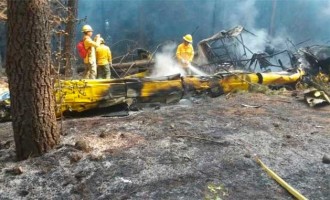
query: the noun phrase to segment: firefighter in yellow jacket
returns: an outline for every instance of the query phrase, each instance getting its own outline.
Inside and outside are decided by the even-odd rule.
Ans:
[[[96,77],[96,69],[97,69],[96,65],[96,61],[95,48],[99,46],[100,44],[100,36],[99,34],[95,36],[94,41],[92,40],[93,30],[91,26],[89,25],[84,25],[82,28],[82,32],[84,33],[83,38],[84,47],[87,51],[87,55],[84,59],[85,70],[84,73],[83,77],[86,79],[95,79]]]
[[[192,61],[194,57],[194,50],[192,44],[193,40],[191,35],[189,34],[188,34],[183,37],[183,42],[177,47],[176,56],[178,61],[183,68],[187,73],[188,74],[190,74],[189,66]]]
[[[106,44],[105,46],[105,42],[103,38],[101,38],[100,41],[100,46],[96,48],[96,52],[97,68],[97,78],[108,79],[110,79],[111,74],[110,69],[111,64],[112,66],[112,55],[110,49]]]

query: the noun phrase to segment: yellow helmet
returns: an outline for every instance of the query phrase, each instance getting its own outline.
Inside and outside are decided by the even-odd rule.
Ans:
[[[191,43],[193,42],[192,36],[189,34],[188,34],[184,36],[183,39],[188,42]]]
[[[82,32],[86,32],[93,31],[92,27],[89,25],[84,25],[82,28]]]

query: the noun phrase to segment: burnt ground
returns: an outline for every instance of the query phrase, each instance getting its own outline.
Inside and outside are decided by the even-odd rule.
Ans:
[[[321,161],[323,157],[330,154],[330,106],[311,108],[288,92],[284,94],[270,96],[258,93],[243,93],[211,98],[206,97],[183,100],[176,104],[144,108],[141,112],[130,112],[129,116],[119,117],[90,116],[82,118],[68,118],[63,121],[63,134],[62,141],[58,148],[43,156],[16,163],[10,122],[1,124],[0,131],[1,146],[0,155],[0,199],[190,199],[294,199],[291,195],[266,174],[254,160],[255,154],[270,168],[296,189],[309,199],[325,200],[330,198],[330,164]],[[12,170],[21,166],[22,173],[15,174]],[[77,141],[85,145],[78,150],[75,146]],[[255,108],[246,105],[256,105],[261,107]]]

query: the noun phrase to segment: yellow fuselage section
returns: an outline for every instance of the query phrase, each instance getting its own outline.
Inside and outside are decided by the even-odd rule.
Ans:
[[[74,80],[59,81],[55,84],[56,106],[56,112],[59,117],[64,111],[74,111],[79,112],[95,108],[105,107],[113,105],[135,101],[144,102],[164,102],[166,103],[180,100],[186,94],[192,92],[205,92],[212,91],[215,87],[220,94],[227,93],[236,90],[248,90],[252,84],[275,85],[291,84],[300,80],[304,72],[299,70],[295,73],[250,73],[232,74],[221,76],[187,76],[183,77],[177,76],[157,78],[142,78],[133,76],[121,79]]]

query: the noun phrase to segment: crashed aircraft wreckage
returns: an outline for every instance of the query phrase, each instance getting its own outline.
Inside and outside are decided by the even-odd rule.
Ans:
[[[56,85],[56,89],[57,113],[58,115],[66,111],[75,111],[79,112],[99,107],[105,107],[123,103],[132,104],[133,102],[144,103],[157,102],[166,103],[170,103],[178,101],[186,95],[193,93],[207,93],[214,97],[226,93],[236,90],[248,90],[251,84],[277,85],[292,84],[301,79],[303,72],[299,70],[294,73],[245,73],[232,75],[200,76],[186,76],[180,77],[180,74],[156,78],[130,78],[103,80],[82,80],[62,81]]]
[[[219,95],[237,90],[248,90],[251,86],[256,84],[269,85],[285,85],[294,84],[302,78],[304,72],[298,69],[295,73],[284,72],[278,73],[239,73],[233,74],[227,73],[219,74],[212,76],[180,76],[180,74],[155,78],[134,78],[134,75],[126,78],[118,79],[76,80],[61,80],[55,84],[56,108],[56,114],[58,117],[67,112],[80,112],[98,108],[107,107],[124,103],[131,105],[134,103],[149,103],[153,102],[168,103],[176,102],[187,95],[193,93],[199,94],[204,93],[208,94],[213,97],[219,96]],[[7,99],[3,99],[0,104],[1,108],[1,121],[10,119],[10,106],[9,95]]]

